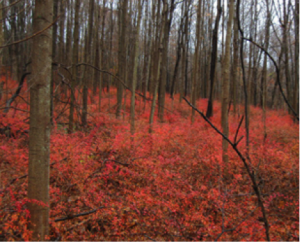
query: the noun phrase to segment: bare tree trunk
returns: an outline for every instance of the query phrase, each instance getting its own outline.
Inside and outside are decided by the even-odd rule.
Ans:
[[[131,97],[130,116],[130,128],[131,134],[134,134],[135,130],[135,125],[134,121],[135,117],[135,92],[137,80],[137,71],[138,63],[139,43],[139,38],[140,26],[142,11],[142,7],[141,0],[139,0],[138,3],[138,15],[136,31],[135,36],[134,56],[134,61],[133,76],[131,92]]]
[[[173,16],[174,8],[175,10],[175,5],[174,0],[171,0],[170,6],[168,8],[168,14],[165,15],[166,20],[163,20],[165,25],[164,30],[165,31],[164,35],[163,44],[163,49],[162,62],[165,65],[161,65],[160,68],[162,68],[160,80],[159,100],[158,115],[160,122],[163,122],[164,109],[165,103],[166,83],[167,75],[167,62],[168,54],[169,34]]]
[[[261,84],[262,89],[261,100],[261,104],[263,111],[263,116],[264,134],[264,139],[265,139],[267,135],[266,126],[266,111],[267,91],[267,56],[268,55],[264,54],[263,68]],[[271,17],[269,7],[269,0],[266,0],[267,12],[267,16],[265,28],[265,38],[264,43],[265,41],[265,45],[264,47],[267,52],[268,50],[269,45],[270,25]]]
[[[50,88],[52,64],[52,30],[50,27],[40,35],[36,36],[33,40],[32,59],[32,78],[30,81],[30,120],[29,143],[29,165],[28,188],[28,206],[30,213],[30,222],[29,229],[33,231],[32,240],[45,240],[45,236],[49,234],[49,178],[50,168],[49,164],[50,158]],[[36,0],[33,21],[33,32],[35,33],[45,28],[51,24],[53,20],[53,0]]]
[[[234,115],[236,115],[237,109],[237,94],[238,76],[238,62],[239,64],[238,57],[239,39],[237,22],[237,18],[235,15],[234,22],[234,28],[233,47],[233,64],[232,87],[232,91],[233,111]]]
[[[77,80],[77,74],[78,74],[77,70],[76,65],[78,63],[78,59],[79,39],[79,16],[80,0],[75,0],[75,18],[74,23],[75,23],[73,36],[73,40],[74,44],[73,43],[72,62],[72,70],[71,91],[70,107],[69,120],[69,128],[68,133],[72,133],[74,129],[74,114],[75,90],[74,90]]]
[[[127,19],[127,14],[128,0],[123,0],[121,1],[120,2],[121,6],[120,6],[119,31],[119,37],[118,64],[118,75],[121,80],[125,81],[126,79],[126,52],[127,48],[126,39]],[[116,117],[119,118],[121,113],[123,94],[123,85],[119,82],[118,81],[117,88],[117,102]]]
[[[283,12],[284,10],[283,16],[284,20],[282,24],[281,24],[283,32],[283,36],[282,45],[283,50],[285,59],[284,66],[286,82],[287,99],[290,103],[291,101],[291,82],[290,78],[289,61],[288,42],[288,36],[289,14],[289,10],[286,9],[286,0],[283,0]],[[291,112],[289,108],[289,113],[291,113]]]
[[[201,4],[202,6],[201,0],[199,0],[198,3],[197,15],[196,30],[196,45],[194,57],[193,68],[193,73],[192,92],[192,97],[191,99],[192,105],[196,106],[195,103],[196,105],[197,86],[198,73],[199,57],[198,58],[200,47],[200,30],[201,12]],[[191,120],[192,124],[194,121],[195,111],[196,110],[192,109]]]
[[[4,42],[3,24],[3,20],[0,24],[0,46],[2,46]],[[0,67],[2,67],[3,63],[3,49],[1,49],[0,52]],[[0,17],[1,21],[3,19],[2,10],[1,10],[3,7],[3,1],[1,1],[0,4]],[[1,85],[3,86],[3,84],[0,84]],[[1,101],[1,97],[0,99]]]
[[[294,15],[295,27],[295,84],[293,97],[294,99],[293,103],[294,109],[298,115],[299,113],[299,0],[295,0],[295,11]],[[297,121],[297,119],[293,119],[296,121]]]
[[[158,90],[159,80],[161,72],[161,68],[160,67],[162,60],[163,49],[164,47],[163,42],[165,30],[163,29],[166,27],[165,22],[165,15],[166,15],[168,10],[166,1],[163,2],[162,23],[160,33],[159,45],[158,54],[158,64],[157,71],[155,77],[155,86],[152,103],[151,107],[149,123],[150,125],[149,129],[149,133],[153,132],[152,131],[152,127],[154,116],[155,107],[156,103],[156,98]]]
[[[189,10],[188,12],[189,6],[190,1],[186,1],[184,4],[185,15],[184,18],[184,30],[182,36],[182,53],[181,72],[181,82],[180,103],[182,99],[182,97],[187,95],[187,88],[185,84],[187,83],[187,74],[186,76],[187,70],[187,54],[188,50],[187,49],[188,27],[189,15],[188,17]]]
[[[53,111],[54,107],[53,98],[53,92],[54,78],[54,74],[52,70],[51,72],[51,76],[50,93],[50,121],[52,125],[53,123]],[[52,40],[52,47],[53,45],[52,52],[52,60],[55,61],[56,55],[56,50],[55,45],[56,47],[57,29],[57,24],[56,22],[53,26],[53,30],[52,35],[53,33]],[[57,18],[58,6],[58,0],[53,0],[53,21]]]
[[[88,63],[92,63],[91,47],[92,39],[93,22],[94,6],[94,0],[90,0],[89,3],[89,14],[88,27],[87,42],[86,51],[84,55],[85,62]],[[86,127],[87,123],[87,106],[88,92],[89,80],[92,76],[88,74],[91,72],[87,69],[89,67],[85,67],[83,85],[83,94],[82,99],[83,97],[83,103],[82,116],[81,118],[83,127]]]
[[[234,0],[230,0],[229,15],[227,25],[226,37],[225,50],[225,55],[223,60],[222,89],[222,113],[221,122],[224,135],[228,137],[229,136],[228,117],[229,95],[229,89],[230,85],[229,81],[230,77],[230,54],[231,40],[232,26],[232,22],[234,11]],[[222,146],[223,148],[223,162],[228,162],[228,156],[227,152],[228,148],[228,142],[223,138]]]
[[[104,69],[104,47],[104,34],[105,26],[106,8],[106,0],[103,0],[103,5],[101,13],[102,15],[102,23],[101,32],[101,36],[100,47],[101,45],[100,54],[100,69]],[[99,109],[101,106],[102,93],[103,87],[103,72],[100,72],[99,89]]]
[[[174,72],[172,78],[171,91],[170,95],[173,100],[175,89],[175,84],[178,71],[179,67],[180,60],[181,58],[183,40],[182,35],[183,37],[183,27],[184,17],[185,15],[183,10],[182,8],[182,13],[180,25],[178,32],[177,47],[176,57],[176,61],[174,69]],[[182,6],[184,6],[183,4]]]
[[[215,72],[217,60],[217,49],[218,35],[218,31],[219,23],[222,11],[221,2],[221,0],[218,0],[217,10],[218,10],[214,28],[213,32],[212,47],[211,59],[210,76],[210,92],[207,109],[206,113],[206,117],[209,118],[213,116],[213,94],[214,84]]]
[[[113,11],[113,7],[114,1],[112,0],[110,3],[110,35],[109,49],[110,53],[111,53],[112,53],[113,45],[113,39],[114,25],[114,21],[113,15],[114,17]],[[113,66],[113,59],[112,54],[110,54],[109,57],[109,67],[112,68]],[[112,76],[110,76],[110,78],[107,84],[107,91],[109,94],[110,88],[110,86],[112,82]],[[109,96],[109,109],[110,107],[110,94]]]
[[[100,6],[97,2],[96,4],[95,11],[95,23],[93,40],[93,49],[95,52],[94,61],[93,59],[93,64],[96,68],[101,69],[100,66],[100,56],[99,35],[100,17]],[[93,86],[93,96],[96,96],[97,92],[97,88],[99,84],[99,71],[95,70],[93,70],[93,80],[92,78]],[[98,110],[100,111],[101,109],[100,105],[101,107],[100,95],[99,97],[99,101]]]

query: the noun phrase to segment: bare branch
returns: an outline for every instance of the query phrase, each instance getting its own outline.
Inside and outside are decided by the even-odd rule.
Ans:
[[[14,42],[6,45],[0,46],[0,49],[14,45],[18,44],[22,42],[24,42],[37,36],[41,34],[47,30],[55,24],[59,18],[58,16],[52,23],[45,28],[40,31],[39,31],[32,35],[21,40],[17,41]]]

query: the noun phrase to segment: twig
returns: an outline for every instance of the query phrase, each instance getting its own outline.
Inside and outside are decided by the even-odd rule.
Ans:
[[[297,120],[299,121],[299,118],[297,114],[293,108],[288,101],[283,91],[283,89],[280,80],[280,70],[275,60],[274,59],[265,48],[261,46],[257,43],[251,39],[250,39],[243,37],[244,40],[248,41],[256,46],[262,50],[270,59],[273,63],[275,67],[277,75],[276,81],[279,87],[281,93],[283,97],[285,102],[290,109]]]
[[[3,9],[9,8],[22,1],[24,0],[18,0],[14,2],[7,6],[5,6],[1,8],[0,7],[0,11],[5,10]]]
[[[236,142],[237,136],[242,123],[244,118],[244,115],[243,115],[240,121],[235,135],[234,142],[236,144],[239,142]]]
[[[227,229],[223,230],[222,228],[222,231],[217,237],[215,240],[215,241],[219,241],[217,240],[226,232],[232,232],[236,230],[239,226],[254,213],[258,207],[258,205],[256,208],[251,211],[248,215],[243,218],[245,219],[243,219],[235,226],[231,229]]]
[[[153,239],[146,234],[144,234],[145,237],[152,241],[156,241],[157,240]]]
[[[12,179],[6,187],[0,191],[0,194],[4,192],[7,188],[15,182],[20,179],[26,178],[28,175],[29,174],[24,174],[26,175],[23,175],[19,177]],[[50,163],[50,167],[55,164],[55,163],[60,162],[67,159],[67,157],[64,158],[59,161],[57,161]]]
[[[52,23],[45,28],[41,30],[30,36],[18,41],[16,41],[12,43],[6,45],[0,46],[0,49],[14,45],[18,44],[22,42],[24,42],[37,36],[41,34],[51,27],[56,23],[59,18],[58,16]]]
[[[98,210],[104,208],[105,208],[105,206],[101,206],[95,209],[90,211],[77,214],[73,215],[69,215],[66,217],[56,219],[53,221],[58,222],[68,220],[79,217],[88,215],[94,213]]]
[[[17,89],[14,95],[8,100],[7,99],[6,105],[6,109],[5,107],[4,113],[7,113],[9,110],[11,104],[14,100],[19,94],[21,90],[26,76],[32,73],[28,72],[27,72],[23,74],[20,81]]]

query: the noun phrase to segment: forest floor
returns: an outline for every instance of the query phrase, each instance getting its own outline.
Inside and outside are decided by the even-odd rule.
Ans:
[[[72,134],[67,134],[68,106],[64,103],[68,98],[60,97],[60,101],[55,99],[54,124],[51,135],[50,219],[50,240],[227,240],[265,240],[265,230],[261,212],[249,177],[242,162],[231,147],[229,150],[229,163],[222,163],[222,138],[196,113],[194,124],[190,121],[191,109],[184,101],[180,103],[177,95],[173,101],[166,96],[165,122],[159,123],[156,116],[153,126],[153,132],[149,134],[149,116],[151,103],[147,101],[145,106],[142,98],[137,96],[136,105],[135,135],[130,134],[129,114],[130,106],[130,92],[126,97],[126,106],[119,121],[115,118],[116,90],[111,88],[110,93],[103,93],[99,112],[98,98],[89,99],[88,114],[88,127],[84,130],[78,126]],[[265,139],[262,111],[259,107],[250,107],[250,143],[249,150],[250,166],[259,181],[270,229],[270,240],[299,240],[299,125],[294,123],[285,110],[267,110],[266,127],[267,134]],[[1,111],[0,162],[0,240],[30,240],[30,234],[26,227],[30,216],[26,206],[27,194],[29,109],[28,100],[29,92],[25,83],[20,95],[12,104],[8,114],[3,113],[4,102],[16,91],[17,83],[9,82],[8,88],[9,93],[3,95],[0,104]],[[233,141],[241,117],[229,110],[230,137]],[[214,105],[214,115],[211,120],[217,127],[221,127],[220,103],[216,101]],[[197,104],[197,108],[202,111],[206,111],[207,99],[201,99]],[[242,153],[246,154],[245,137],[237,147]],[[237,138],[245,135],[244,122]],[[81,120],[76,116],[75,121]],[[244,109],[239,107],[240,113]]]

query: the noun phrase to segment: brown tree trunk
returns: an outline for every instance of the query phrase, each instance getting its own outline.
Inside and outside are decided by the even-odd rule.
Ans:
[[[222,11],[221,2],[221,0],[218,0],[217,10],[218,10],[214,28],[213,32],[212,47],[211,59],[210,76],[210,91],[207,109],[206,113],[206,117],[209,118],[213,116],[213,98],[214,84],[215,72],[217,60],[217,49],[218,35],[218,31],[219,23]]]
[[[236,115],[237,107],[237,94],[238,76],[238,66],[239,62],[238,57],[239,57],[238,53],[239,47],[239,38],[237,22],[236,16],[235,15],[234,22],[234,28],[233,47],[233,64],[232,83],[232,93],[233,111],[234,115]]]
[[[77,80],[78,71],[76,66],[78,62],[78,58],[79,40],[79,16],[80,0],[76,0],[75,3],[75,21],[74,19],[75,24],[74,28],[73,39],[74,45],[73,43],[72,62],[72,73],[71,88],[70,92],[71,92],[70,106],[69,121],[69,128],[68,133],[72,133],[74,129],[74,118],[73,120],[74,113],[74,109],[75,95],[74,90]]]
[[[137,81],[137,71],[138,63],[139,43],[139,39],[140,25],[142,13],[142,7],[141,0],[139,0],[138,3],[138,14],[136,31],[135,36],[134,54],[134,58],[133,77],[131,91],[131,97],[130,116],[130,128],[131,134],[134,134],[135,130],[135,105],[135,92]]]
[[[45,236],[49,234],[49,176],[50,168],[49,164],[50,158],[50,88],[52,64],[52,30],[50,27],[40,35],[36,36],[33,40],[32,59],[32,73],[30,83],[30,120],[29,143],[29,165],[28,188],[28,206],[30,213],[30,222],[29,229],[33,231],[32,240],[45,240]],[[33,29],[34,33],[44,29],[52,23],[53,19],[53,4],[52,0],[36,0],[33,21]],[[42,205],[36,202],[44,203]]]
[[[51,75],[50,94],[50,121],[52,125],[53,123],[53,111],[54,110],[53,95],[54,78],[55,78],[53,71],[51,71]],[[52,52],[52,59],[55,63],[56,54],[56,50],[55,45],[56,47],[57,29],[57,24],[56,22],[53,26],[53,28],[52,35],[53,33],[52,40],[52,47],[53,45]],[[53,21],[57,18],[58,6],[58,0],[53,0]]]
[[[164,30],[165,31],[164,35],[163,44],[163,48],[162,63],[165,63],[159,67],[163,70],[161,70],[161,74],[159,86],[160,87],[159,94],[159,100],[158,115],[160,122],[163,122],[164,109],[165,103],[166,83],[167,75],[167,62],[168,54],[169,34],[170,30],[173,16],[174,8],[175,10],[175,5],[174,0],[171,0],[170,6],[168,6],[168,14],[165,15],[165,20],[163,20],[165,25]]]
[[[293,96],[294,100],[293,101],[293,105],[294,109],[298,115],[299,117],[299,0],[295,0],[295,11],[294,16],[295,20],[295,84]],[[296,117],[294,120],[297,121]]]
[[[89,15],[88,26],[87,43],[86,50],[84,55],[84,59],[86,63],[92,63],[91,45],[92,41],[93,20],[94,8],[94,0],[90,0],[89,3]],[[87,106],[88,92],[89,80],[92,76],[88,74],[91,72],[87,69],[89,67],[85,67],[84,77],[83,84],[83,97],[82,95],[83,101],[83,105],[81,121],[82,121],[82,126],[86,128],[87,122]]]
[[[234,0],[230,0],[229,15],[227,25],[226,37],[225,50],[225,55],[223,60],[222,83],[222,104],[221,121],[223,132],[224,135],[228,137],[229,136],[228,117],[229,95],[229,89],[230,85],[229,81],[230,77],[230,56],[231,38],[232,26],[232,22],[234,11]],[[223,148],[223,162],[228,162],[228,156],[227,152],[228,148],[228,142],[223,138],[222,146]]]
[[[161,72],[161,68],[160,68],[162,60],[163,50],[164,46],[163,42],[165,30],[163,29],[167,26],[166,25],[164,21],[166,20],[165,15],[167,15],[167,12],[168,10],[166,1],[164,1],[163,4],[162,21],[163,21],[161,25],[159,44],[158,53],[158,64],[155,77],[155,84],[153,97],[150,114],[149,125],[150,123],[149,131],[151,134],[152,130],[152,126],[154,117],[154,113],[155,109],[157,92],[158,92],[159,79]]]
[[[268,55],[264,54],[263,68],[261,82],[262,91],[261,98],[261,104],[263,111],[263,116],[264,134],[265,139],[267,134],[266,129],[266,111],[267,91],[267,56]],[[269,7],[269,0],[266,0],[267,12],[267,16],[265,28],[265,40],[264,38],[265,46],[265,50],[268,51],[269,43],[270,27],[270,23],[271,19]]]
[[[127,45],[126,40],[127,20],[127,14],[128,0],[123,0],[121,1],[120,2],[121,6],[120,7],[119,28],[119,40],[118,61],[118,76],[121,80],[125,82],[126,78],[126,55]],[[121,113],[123,94],[123,86],[121,82],[118,82],[117,87],[117,100],[116,117],[119,118]]]
[[[197,15],[196,30],[196,45],[194,57],[193,66],[193,72],[192,91],[192,95],[191,102],[193,106],[196,106],[197,85],[198,73],[199,58],[200,42],[200,30],[201,12],[201,0],[199,0],[198,3]],[[192,109],[191,120],[192,124],[194,121],[195,111],[196,110]]]
[[[285,59],[284,64],[285,76],[286,82],[287,100],[291,103],[292,103],[291,94],[291,82],[290,78],[289,59],[288,36],[289,14],[289,10],[286,9],[286,0],[283,0],[283,12],[284,10],[283,17],[284,19],[282,24],[281,25],[283,31],[283,35],[282,46],[284,54]],[[289,111],[291,114],[290,108]]]
[[[101,37],[100,44],[100,69],[104,69],[104,61],[105,63],[104,56],[104,48],[105,50],[104,43],[104,34],[105,26],[106,8],[106,0],[103,0],[103,5],[101,13],[102,17]],[[102,93],[103,87],[103,72],[100,72],[99,89],[99,109],[101,106]]]

